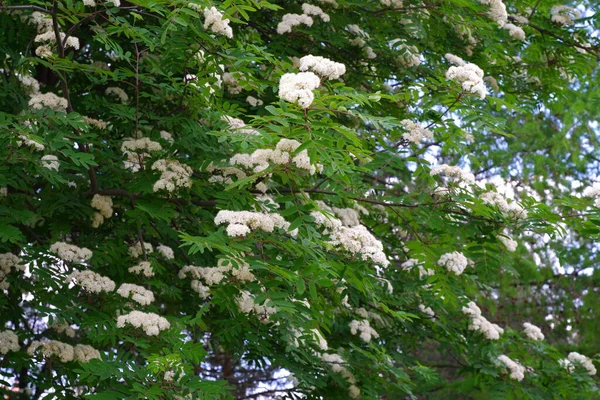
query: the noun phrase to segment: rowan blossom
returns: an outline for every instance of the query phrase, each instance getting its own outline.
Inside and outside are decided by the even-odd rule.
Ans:
[[[581,12],[574,8],[564,5],[556,5],[551,8],[551,20],[556,23],[563,26],[570,25],[574,25],[574,19],[581,18]]]
[[[25,265],[22,264],[22,259],[10,252],[0,254],[0,290],[6,290],[9,288],[9,284],[6,279],[11,270],[25,271]]]
[[[272,232],[276,228],[287,231],[291,224],[278,214],[274,213],[255,212],[245,211],[236,211],[220,210],[217,214],[214,220],[216,225],[227,224],[227,233],[229,237],[245,236],[252,231],[261,230],[267,232]],[[288,232],[294,237],[297,233],[297,229]]]
[[[204,29],[211,29],[215,33],[225,36],[230,39],[234,38],[232,29],[229,25],[230,21],[229,19],[223,19],[223,14],[219,12],[214,6],[209,8],[204,9],[204,14],[205,20],[204,25]]]
[[[152,277],[154,276],[154,272],[151,266],[151,263],[147,261],[143,261],[139,263],[129,268],[128,267],[128,272],[135,274],[142,275],[146,277]]]
[[[455,251],[455,252],[443,254],[438,261],[438,265],[445,267],[456,275],[460,275],[465,269],[469,264],[469,260],[461,253]]]
[[[20,350],[20,347],[18,337],[13,331],[9,330],[0,331],[0,354],[6,354],[10,351],[16,352]]]
[[[38,349],[41,348],[41,351],[44,357],[56,356],[60,361],[65,362],[73,361],[74,357],[74,349],[71,345],[55,340],[43,341],[33,340],[27,350],[28,354],[33,356]]]
[[[489,191],[491,192],[486,192],[480,195],[480,199],[486,204],[498,207],[499,209],[506,217],[519,219],[523,218],[527,218],[528,212],[524,209],[517,203],[514,201],[509,204],[505,198],[498,193]]]
[[[120,101],[122,104],[126,104],[128,102],[129,98],[129,97],[126,92],[122,89],[117,87],[108,87],[105,91],[106,96],[107,95],[113,95],[117,97]]]
[[[433,133],[429,129],[421,127],[420,125],[410,120],[406,119],[401,121],[401,123],[407,131],[403,135],[404,139],[417,144],[421,142],[424,139],[433,139]]]
[[[175,258],[173,250],[169,247],[165,245],[160,245],[156,247],[156,249],[160,255],[161,254],[165,259],[173,259]]]
[[[314,99],[314,94],[312,91],[320,86],[320,80],[318,76],[311,72],[301,72],[299,73],[287,73],[282,76],[280,80],[278,94],[280,98],[291,103],[296,103],[304,108],[308,108],[312,103]]]
[[[329,22],[330,20],[330,16],[324,12],[323,11],[320,7],[316,6],[307,3],[303,3],[302,6],[303,14],[305,15],[312,16],[316,16],[320,17],[323,22]]]
[[[523,325],[525,334],[526,334],[529,339],[534,340],[544,340],[544,335],[539,327],[527,322],[526,321]]]
[[[54,330],[59,333],[65,334],[67,336],[73,339],[76,335],[76,330],[72,328],[72,326],[64,321],[62,322],[55,321],[50,327]]]
[[[155,250],[154,249],[151,243],[145,242],[144,243],[144,250],[142,250],[142,246],[139,241],[132,246],[128,247],[128,255],[134,258],[138,258],[144,255],[144,251],[147,254],[151,253]]]
[[[425,305],[421,304],[418,305],[420,311],[432,318],[435,317],[435,313],[432,309],[431,307],[426,307]]]
[[[487,91],[483,82],[483,78],[484,74],[483,70],[473,63],[467,63],[462,66],[451,66],[446,73],[446,78],[458,81],[461,85],[463,90],[468,93],[477,94],[482,100],[486,97]]]
[[[291,32],[293,27],[303,24],[308,26],[312,26],[314,20],[310,16],[303,14],[288,14],[283,15],[282,21],[278,25],[276,30],[278,34],[282,34],[286,33]]]
[[[114,291],[115,287],[115,282],[110,279],[99,274],[89,270],[85,270],[81,271],[75,270],[71,274],[67,276],[67,281],[74,280],[76,284],[80,286],[85,290],[91,293],[99,293],[103,291],[108,292]]]
[[[263,101],[259,99],[249,95],[248,97],[247,95],[246,101],[249,104],[253,107],[261,106],[263,105]]]
[[[232,132],[241,134],[254,135],[261,135],[258,131],[252,128],[247,126],[244,121],[238,118],[231,117],[227,115],[225,115],[220,118],[228,124]]]
[[[462,308],[462,312],[467,315],[470,316],[471,320],[469,327],[470,330],[475,330],[480,332],[488,339],[497,340],[504,331],[501,327],[488,321],[485,317],[482,316],[480,308],[472,301],[467,304],[467,306]]]
[[[508,370],[510,378],[520,381],[524,378],[526,370],[524,366],[517,362],[512,360],[505,355],[502,355],[497,358],[496,362],[498,366],[502,367]]]
[[[141,328],[149,336],[157,336],[162,331],[170,328],[170,324],[167,319],[154,313],[146,313],[135,310],[127,314],[121,315],[117,319],[117,328],[123,328],[129,324],[136,328]]]
[[[354,320],[349,324],[350,330],[352,335],[355,335],[359,333],[361,340],[367,343],[371,341],[372,338],[378,338],[379,334],[371,327],[369,321],[365,319],[361,321]]]
[[[468,172],[464,170],[458,166],[450,166],[446,164],[441,164],[431,169],[430,174],[432,176],[443,174],[460,182],[463,182],[467,184],[472,184],[475,182],[475,178],[473,174]]]
[[[511,23],[508,23],[503,26],[504,29],[508,31],[511,37],[521,40],[525,40],[526,38],[525,32],[522,28]]]
[[[78,361],[86,363],[93,359],[101,359],[100,352],[91,346],[82,344],[78,344],[73,347],[73,357],[74,361]]]
[[[50,246],[49,251],[54,253],[58,255],[58,257],[65,261],[74,262],[80,262],[89,260],[92,256],[93,252],[86,248],[81,248],[77,246],[63,242],[56,242]]]
[[[34,110],[40,110],[45,107],[57,112],[66,112],[68,105],[68,101],[64,98],[56,95],[53,93],[49,92],[44,94],[40,93],[36,93],[31,96],[28,105]]]
[[[576,365],[580,365],[586,370],[589,375],[596,375],[597,371],[591,360],[587,357],[576,352],[571,352],[566,359],[560,360],[560,364],[567,369],[571,374],[574,370]]]
[[[117,290],[117,294],[121,295],[122,297],[129,298],[131,295],[131,299],[141,305],[147,305],[151,304],[154,300],[154,295],[152,291],[148,290],[141,286],[127,283],[123,283]]]
[[[289,139],[281,139],[277,144],[274,150],[270,149],[260,149],[256,150],[251,154],[235,154],[229,161],[230,165],[240,165],[252,170],[256,173],[266,170],[272,164],[280,165],[293,163],[297,168],[307,170],[311,175],[323,168],[319,164],[313,165],[306,149],[299,152],[295,155],[291,155],[302,145],[298,141]],[[229,171],[232,172],[237,175],[236,171]]]
[[[299,71],[311,71],[322,77],[330,80],[334,79],[338,79],[346,72],[346,68],[344,64],[332,61],[326,58],[318,56],[307,55],[299,59]]]
[[[160,171],[161,175],[160,179],[154,184],[153,189],[154,192],[165,190],[169,192],[173,192],[181,188],[188,188],[192,186],[192,182],[191,178],[193,171],[190,167],[175,160],[159,160],[152,164],[152,169]]]
[[[353,374],[344,366],[346,363],[344,359],[338,354],[333,354],[323,353],[321,356],[321,360],[325,363],[329,364],[333,372],[340,375],[350,384],[349,388],[348,393],[351,398],[358,398],[360,395],[360,389],[356,385],[356,380]]]

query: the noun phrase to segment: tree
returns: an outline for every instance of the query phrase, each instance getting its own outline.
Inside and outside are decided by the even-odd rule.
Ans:
[[[0,393],[9,398],[112,399],[234,398],[489,399],[599,398],[596,376],[598,287],[596,240],[600,231],[600,196],[598,144],[598,19],[593,1],[564,5],[537,1],[465,0],[319,0],[311,4],[284,1],[228,0],[219,3],[133,0],[35,1],[0,1],[2,65],[0,107],[0,323]]]

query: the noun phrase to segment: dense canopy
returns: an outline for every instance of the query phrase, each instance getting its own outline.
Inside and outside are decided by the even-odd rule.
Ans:
[[[318,0],[308,1],[206,0],[0,0],[0,396],[16,399],[450,399],[600,399],[596,370],[599,352],[598,237],[600,233],[599,38],[598,2],[556,3],[533,0]]]

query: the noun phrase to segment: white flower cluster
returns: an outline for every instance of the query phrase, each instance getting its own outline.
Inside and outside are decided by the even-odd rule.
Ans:
[[[505,355],[502,355],[497,358],[497,365],[504,368],[508,370],[510,378],[520,381],[525,378],[525,367],[518,362],[511,359]]]
[[[124,163],[124,167],[131,170],[133,173],[139,171],[143,166],[144,159],[150,157],[149,152],[154,152],[162,150],[160,143],[153,141],[145,137],[140,138],[125,138],[121,146],[121,150],[126,157]]]
[[[515,252],[518,246],[517,242],[511,238],[505,235],[498,235],[498,240],[503,243],[503,244],[509,252]]]
[[[108,87],[105,91],[106,96],[107,95],[113,95],[117,97],[120,101],[122,104],[126,104],[128,102],[129,98],[129,97],[126,92],[122,89],[118,87]]]
[[[471,320],[469,327],[470,330],[475,330],[480,332],[488,339],[495,340],[499,339],[500,335],[504,332],[504,329],[497,325],[489,322],[486,318],[481,315],[481,311],[479,307],[472,301],[467,304],[467,306],[462,308],[463,313],[470,316]]]
[[[407,131],[403,134],[403,138],[408,141],[418,144],[424,139],[433,139],[433,133],[429,129],[421,127],[420,125],[410,120],[406,119],[401,121],[401,123]]]
[[[357,25],[354,24],[346,26],[346,30],[355,35],[356,37],[349,40],[350,44],[351,44],[365,50],[368,59],[375,59],[377,56],[371,47],[367,45],[366,38],[367,40],[370,36]]]
[[[81,248],[77,246],[63,242],[56,242],[50,246],[49,251],[58,255],[58,257],[65,261],[74,262],[88,261],[92,257],[93,253],[89,249],[85,248]]]
[[[520,27],[514,24],[510,23],[506,23],[502,28],[508,31],[510,36],[516,39],[518,39],[523,41],[527,38],[526,37],[524,30]]]
[[[260,133],[256,130],[247,126],[243,120],[225,115],[220,118],[228,124],[230,129],[235,133],[251,135],[260,135]]]
[[[490,8],[488,12],[488,16],[502,27],[507,22],[508,16],[505,5],[502,0],[479,0],[480,4],[489,5]]]
[[[346,72],[346,68],[344,64],[332,61],[326,58],[319,56],[307,55],[299,59],[299,70],[304,72],[307,71],[311,71],[317,74],[322,78],[331,80],[334,79],[338,79]]]
[[[268,169],[271,163],[279,165],[293,163],[297,168],[307,170],[311,175],[318,171],[322,171],[322,166],[318,164],[313,165],[306,149],[299,152],[294,156],[291,155],[302,145],[298,141],[289,139],[281,139],[277,144],[274,150],[268,149],[260,149],[256,150],[251,154],[246,154],[242,153],[234,155],[229,161],[230,165],[240,165],[246,168],[251,169],[255,174]]]
[[[49,92],[44,94],[40,93],[34,93],[30,98],[28,104],[32,109],[36,110],[40,110],[44,108],[48,108],[56,112],[66,112],[68,105],[68,101],[64,98],[56,95],[53,93]]]
[[[314,210],[311,214],[317,224],[324,226],[329,230],[330,240],[328,243],[334,247],[340,247],[354,255],[361,254],[363,260],[369,260],[384,267],[388,266],[390,262],[383,251],[383,244],[372,235],[365,226],[361,225],[350,227],[342,226],[342,222],[336,218],[328,218],[322,213]]]
[[[24,134],[19,134],[19,146],[28,146],[32,148],[33,150],[38,151],[42,151],[46,148],[45,147],[44,145],[32,139],[31,139]]]
[[[169,247],[161,244],[162,245],[158,245],[156,249],[160,255],[161,254],[165,259],[173,259],[175,258],[173,250]]]
[[[25,265],[22,265],[22,259],[10,252],[6,253],[0,254],[0,290],[7,290],[9,287],[9,283],[5,280],[12,269],[21,271],[25,271]]]
[[[407,68],[410,68],[418,66],[421,64],[421,59],[418,48],[415,46],[406,44],[406,40],[402,39],[393,39],[390,43],[397,51],[401,53],[397,58],[400,64]]]
[[[236,301],[240,312],[247,314],[254,313],[261,317],[261,322],[269,322],[269,317],[278,311],[273,307],[266,304],[270,304],[270,300],[266,300],[264,304],[262,305],[255,303],[254,296],[250,292],[243,290]]]
[[[523,325],[525,334],[526,334],[529,339],[534,340],[544,340],[544,336],[545,337],[540,328],[530,323],[526,322]]]
[[[277,27],[277,33],[280,34],[291,32],[293,27],[299,25],[303,24],[311,27],[314,21],[311,15],[320,17],[323,22],[330,22],[330,17],[320,7],[304,3],[302,6],[303,14],[285,14]]]
[[[87,124],[101,130],[105,129],[108,127],[108,123],[103,121],[85,116],[84,115],[83,119]]]
[[[348,393],[350,398],[357,399],[360,395],[360,389],[356,385],[356,380],[353,374],[344,366],[345,362],[342,357],[338,354],[331,354],[325,353],[321,355],[321,360],[331,366],[333,372],[339,374],[350,384]]]
[[[238,77],[240,77],[240,73],[237,72],[233,73],[229,72],[225,72],[222,77],[223,82],[227,90],[231,94],[238,94],[242,92],[243,88],[238,82],[242,79]]]
[[[425,305],[421,304],[420,303],[418,307],[421,312],[427,315],[432,318],[435,317],[435,313],[432,309],[431,307],[426,307]]]
[[[355,335],[360,332],[360,339],[367,343],[370,342],[372,338],[378,338],[379,334],[370,325],[369,321],[365,319],[361,321],[354,320],[349,324],[350,330],[352,335]]]
[[[215,225],[228,224],[226,231],[229,237],[245,236],[252,231],[261,230],[267,232],[273,232],[274,228],[282,229],[286,232],[291,224],[278,214],[273,213],[242,211],[236,211],[220,210],[217,214],[214,220]],[[296,236],[298,231],[295,229],[289,232],[291,236]]]
[[[28,94],[35,94],[39,93],[40,89],[40,85],[38,81],[34,78],[32,76],[19,74],[20,73],[16,73],[15,75],[16,77],[23,86],[25,90]]]
[[[480,195],[480,199],[486,204],[498,207],[502,213],[504,215],[509,218],[521,219],[527,218],[528,212],[524,209],[517,203],[513,201],[509,204],[504,197],[498,193],[489,191],[491,192],[486,192]]]
[[[93,359],[100,359],[100,353],[91,346],[79,344],[74,347],[66,343],[54,340],[42,341],[33,340],[27,350],[28,354],[33,356],[40,347],[44,357],[50,357],[55,356],[62,362],[78,361],[86,363]]]
[[[107,277],[101,275],[90,270],[86,270],[80,271],[76,270],[69,275],[68,274],[67,280],[75,280],[77,284],[87,291],[93,293],[99,293],[103,291],[110,292],[114,290],[116,285],[114,281]]]
[[[465,257],[462,253],[456,251],[449,253],[443,254],[438,261],[438,265],[439,265],[448,269],[448,271],[452,272],[456,275],[462,274],[465,269],[469,264],[470,260]]]
[[[146,313],[135,310],[127,314],[117,317],[117,328],[123,328],[127,323],[137,328],[142,328],[147,335],[152,336],[157,336],[162,331],[170,328],[170,324],[167,319],[154,313]]]
[[[581,12],[578,10],[568,6],[562,5],[556,5],[551,8],[551,16],[552,14],[551,20],[556,23],[563,26],[568,25],[574,25],[574,19],[581,18]]]
[[[223,19],[223,14],[214,7],[204,9],[204,15],[205,19],[204,24],[204,29],[211,29],[215,33],[225,36],[230,39],[234,38],[232,29],[229,25],[230,21],[229,19]]]
[[[192,186],[192,182],[191,177],[193,172],[192,168],[184,164],[179,163],[177,160],[171,160],[161,159],[152,164],[152,170],[157,170],[161,172],[161,178],[153,185],[153,191],[156,192],[161,190],[165,190],[169,192],[172,192],[180,188],[188,188]]]
[[[117,294],[121,295],[122,297],[129,298],[131,295],[131,299],[141,305],[147,305],[151,304],[154,300],[154,295],[152,291],[148,290],[141,286],[127,283],[123,283],[117,290]]]
[[[145,276],[146,277],[152,277],[154,276],[154,272],[151,266],[151,263],[147,261],[143,261],[138,264],[128,268],[128,272],[135,274],[140,274]]]
[[[227,259],[219,259],[216,267],[207,267],[185,266],[180,270],[178,275],[180,279],[184,279],[188,277],[192,278],[191,287],[195,291],[205,300],[209,295],[210,287],[221,283],[226,276],[225,274],[230,272],[233,278],[242,282],[250,282],[256,278],[249,269],[249,265],[241,260],[234,260],[238,268],[234,268],[234,261]],[[199,279],[203,279],[207,286],[205,286]]]
[[[8,195],[8,191],[7,187],[0,187],[0,197],[7,197]]]
[[[360,225],[360,213],[367,215],[369,214],[368,210],[361,206],[356,204],[354,209],[352,208],[341,208],[331,207],[326,204],[322,201],[316,199],[315,204],[322,210],[327,211],[336,215],[341,221],[342,225],[350,227]]]
[[[172,134],[167,131],[163,130],[161,130],[160,133],[160,138],[164,140],[170,144],[172,144],[174,143],[174,139]]]
[[[329,22],[330,20],[330,16],[323,11],[320,7],[316,6],[307,3],[303,3],[305,4],[302,4],[302,10],[304,15],[320,17],[323,22]]]
[[[391,7],[398,8],[402,8],[403,6],[403,0],[381,0],[381,3],[386,6]]]
[[[18,336],[14,332],[10,330],[0,331],[0,354],[6,354],[10,351],[14,352],[19,351],[20,347],[18,340]]]
[[[475,176],[471,173],[464,170],[458,166],[450,166],[446,164],[441,164],[431,169],[430,174],[432,176],[443,174],[460,182],[463,182],[467,184],[474,184],[475,180]]]
[[[132,257],[133,258],[138,258],[142,256],[143,256],[145,250],[146,255],[153,252],[154,250],[153,245],[147,242],[144,242],[144,250],[143,252],[142,247],[139,241],[132,246],[128,247],[128,255]]]
[[[483,70],[473,63],[466,63],[465,65],[459,66],[451,66],[446,73],[446,79],[452,79],[458,81],[461,85],[464,91],[468,93],[477,94],[482,99],[486,98],[487,91],[484,85],[483,78],[484,74]]]
[[[41,156],[41,161],[42,167],[46,168],[51,170],[58,171],[60,167],[60,163],[58,160],[57,156],[53,155],[46,155],[42,157]]]
[[[406,270],[410,270],[414,268],[415,266],[418,268],[419,276],[421,279],[425,276],[430,276],[435,274],[435,271],[432,269],[425,269],[422,262],[416,259],[412,258],[404,262],[401,266],[402,268]]]
[[[262,100],[249,95],[248,97],[247,95],[246,101],[253,107],[261,106],[263,105],[263,101]]]
[[[315,97],[312,91],[320,86],[320,78],[315,74],[311,72],[301,72],[299,73],[287,73],[282,76],[280,80],[278,94],[280,98],[291,103],[296,103],[304,108],[308,108],[312,103]]]
[[[63,322],[54,321],[54,322],[51,326],[52,329],[59,333],[62,333],[71,338],[74,338],[76,335],[76,331],[75,329],[71,327],[71,325],[63,321]]]
[[[589,197],[594,198],[594,206],[600,208],[600,183],[595,183],[592,187],[588,187],[584,190],[583,195],[585,197]]]
[[[227,185],[233,183],[231,176],[235,176],[238,180],[246,178],[247,174],[243,171],[237,168],[233,167],[222,167],[224,168],[217,167],[211,162],[207,168],[206,167],[207,172],[212,173],[220,172],[220,175],[214,175],[209,178],[209,182],[215,183],[221,183]]]
[[[99,210],[99,212],[94,213],[93,220],[93,227],[97,227],[103,223],[105,218],[110,218],[113,213],[113,204],[111,196],[104,196],[97,194],[95,194],[92,199],[91,203],[91,207],[95,209]]]
[[[560,360],[560,364],[564,367],[570,372],[573,372],[577,364],[582,366],[586,370],[589,375],[596,375],[597,371],[591,360],[587,357],[576,352],[571,352],[566,359]]]

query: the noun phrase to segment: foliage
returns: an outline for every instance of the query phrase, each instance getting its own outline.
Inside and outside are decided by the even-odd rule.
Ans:
[[[597,380],[573,351],[594,358],[598,351],[597,238],[600,231],[598,133],[598,20],[595,1],[571,4],[577,11],[541,1],[407,0],[319,0],[310,25],[300,24],[279,35],[285,15],[310,12],[300,3],[281,0],[170,1],[66,0],[0,1],[2,72],[0,80],[0,285],[0,393],[11,398],[172,399],[262,398],[385,399],[416,398],[535,399],[600,397]],[[301,93],[315,99],[309,104],[285,102],[281,76],[299,72],[300,58],[311,54],[344,64],[346,73]],[[472,64],[468,82],[486,83],[487,97],[450,73],[452,57],[451,53]],[[49,349],[49,340],[92,347],[90,360]],[[533,340],[522,331],[525,321],[541,327],[545,340]],[[102,284],[76,274],[86,269],[106,278]],[[20,350],[8,350],[8,330],[16,333]],[[500,23],[491,11],[505,6],[509,17]],[[415,124],[432,132],[414,140]],[[499,362],[501,354],[519,362],[512,368]],[[481,308],[480,316],[466,312],[472,300]],[[78,247],[73,257],[61,252],[69,243]],[[43,343],[43,351],[31,348],[35,340]],[[122,284],[137,284],[130,294]]]

